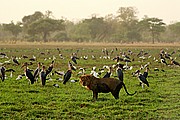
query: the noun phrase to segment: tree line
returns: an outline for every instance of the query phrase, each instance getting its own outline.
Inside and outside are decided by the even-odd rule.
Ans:
[[[13,21],[7,24],[0,24],[0,41],[12,41],[16,42],[18,40],[31,42],[36,41],[48,42],[53,41],[60,42],[64,41],[85,42],[114,42],[119,43],[150,42],[154,43],[157,42],[176,42],[180,41],[180,22],[176,22],[168,25],[164,23],[162,19],[154,17],[148,17],[146,14],[140,21],[136,15],[138,10],[134,7],[120,7],[115,15],[109,14],[104,17],[97,17],[96,15],[92,15],[91,18],[81,20],[77,23],[70,21],[66,19],[54,19],[52,11],[47,11],[43,14],[42,12],[38,11],[30,15],[24,16],[21,22],[14,23]]]

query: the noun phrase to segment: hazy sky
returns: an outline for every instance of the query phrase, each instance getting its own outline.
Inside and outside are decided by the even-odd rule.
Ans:
[[[59,19],[63,17],[68,19],[69,20],[73,21],[80,20],[84,18],[90,18],[92,14],[96,14],[99,17],[104,17],[104,16],[112,13],[112,14],[116,15],[117,10],[121,7],[136,7],[138,11],[137,15],[139,19],[143,18],[144,15],[148,15],[148,17],[156,17],[162,19],[163,19],[164,22],[168,24],[172,22],[180,22],[180,0],[0,0],[0,23],[9,23],[13,20],[14,22],[21,21],[24,16],[33,14],[36,11],[40,11],[43,13],[48,10],[52,11],[55,18]]]

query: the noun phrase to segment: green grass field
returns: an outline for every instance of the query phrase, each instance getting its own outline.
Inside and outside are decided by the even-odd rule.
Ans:
[[[120,94],[120,99],[116,100],[110,93],[100,93],[97,101],[92,101],[92,92],[83,87],[77,82],[73,83],[68,81],[66,85],[61,84],[63,82],[55,79],[63,77],[56,75],[51,76],[52,80],[48,80],[45,86],[42,86],[40,80],[31,86],[25,76],[20,80],[16,80],[16,77],[24,71],[21,65],[25,62],[29,62],[29,59],[19,59],[20,65],[19,66],[12,64],[3,64],[7,69],[11,68],[15,70],[11,79],[10,73],[6,72],[7,79],[4,82],[0,81],[0,119],[14,119],[18,120],[23,119],[59,119],[57,120],[65,119],[80,120],[78,119],[89,120],[105,120],[128,119],[136,120],[151,119],[155,120],[160,119],[176,120],[180,118],[180,66],[172,65],[170,64],[170,60],[166,59],[168,66],[164,65],[160,63],[159,54],[162,48],[169,53],[176,52],[170,56],[180,63],[180,46],[156,46],[126,45],[94,45],[87,44],[67,45],[59,44],[49,45],[47,44],[43,45],[0,45],[0,52],[7,54],[8,58],[0,58],[0,64],[12,58],[11,56],[21,57],[23,55],[27,55],[30,59],[34,55],[38,60],[32,63],[34,64],[27,67],[34,70],[37,66],[37,62],[41,62],[48,67],[52,60],[53,55],[56,57],[53,72],[57,70],[66,72],[68,68],[68,61],[70,61],[71,54],[78,51],[77,55],[80,58],[77,65],[73,64],[77,67],[77,70],[73,72],[71,80],[79,80],[78,69],[82,67],[86,68],[86,73],[89,74],[93,66],[95,66],[99,69],[106,65],[112,66],[117,63],[111,59],[124,52],[128,55],[128,50],[132,50],[133,54],[128,56],[135,61],[128,63],[129,66],[133,66],[133,70],[124,70],[124,82],[127,88],[130,93],[137,92],[134,96],[128,96],[122,87]],[[131,74],[142,66],[146,64],[150,62],[149,69],[150,67],[149,75],[147,79],[149,81],[150,87],[145,86],[143,90],[141,86],[139,86],[139,79]],[[101,50],[105,48],[110,52],[114,48],[114,53],[110,57],[110,59],[103,59],[104,54]],[[143,48],[143,51],[148,53],[143,60],[136,56]],[[60,59],[57,48],[59,48],[64,59]],[[88,60],[83,60],[82,56],[88,56]],[[116,77],[116,73],[114,69],[112,77]],[[53,84],[58,84],[59,88],[53,86]],[[154,68],[158,68],[160,71],[154,71]],[[91,59],[93,54],[97,58]],[[46,53],[42,56],[41,52]],[[158,59],[157,63],[154,59]],[[101,77],[106,73],[102,73]],[[144,72],[144,68],[143,70],[140,72]]]

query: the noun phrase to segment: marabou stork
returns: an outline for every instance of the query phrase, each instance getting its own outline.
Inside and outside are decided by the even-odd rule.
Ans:
[[[148,76],[148,72],[149,68],[147,66],[146,69],[143,74],[143,75],[146,79]]]
[[[66,73],[64,75],[63,80],[63,84],[67,84],[65,83],[70,79],[72,74],[72,70],[77,70],[73,67],[72,62],[71,64],[69,60],[68,65],[68,69]]]
[[[1,66],[0,69],[0,77],[3,82],[5,79],[5,72],[6,70],[4,66]]]
[[[118,79],[121,81],[123,81],[123,67],[124,65],[119,63],[115,66],[117,67],[116,71]]]
[[[76,65],[77,63],[77,59],[80,59],[74,55],[72,57],[71,55],[71,59]]]
[[[105,78],[110,78],[110,77],[112,73],[112,67],[110,66],[111,67],[107,66],[103,66],[103,68],[109,69],[108,70],[104,76],[102,77]]]
[[[46,83],[46,78],[47,74],[45,68],[45,66],[42,66],[42,71],[40,73],[40,77],[43,87]]]
[[[30,80],[31,84],[34,84],[34,80],[35,82],[34,78],[33,73],[32,75],[30,68],[29,70],[27,66],[28,64],[26,61],[21,68],[24,67],[25,67],[24,72],[25,72],[25,76]]]
[[[34,79],[36,82],[39,76],[40,71],[41,71],[40,67],[41,63],[39,62],[38,61],[38,66],[34,72],[33,77],[34,75]]]
[[[17,65],[20,65],[17,59],[15,58],[17,57],[12,57],[12,61]]]
[[[134,73],[137,74],[139,80],[141,85],[142,85],[142,88],[144,88],[144,84],[148,86],[149,88],[149,84],[146,78],[147,76],[147,74],[142,74],[141,75],[140,70],[138,70]]]
[[[53,60],[50,65],[46,71],[46,75],[48,75],[52,70],[54,66],[54,60]]]

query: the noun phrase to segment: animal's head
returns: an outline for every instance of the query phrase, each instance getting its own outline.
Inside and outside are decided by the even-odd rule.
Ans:
[[[83,86],[88,86],[92,83],[91,82],[95,77],[92,75],[83,75],[81,76],[80,77],[80,84]]]

